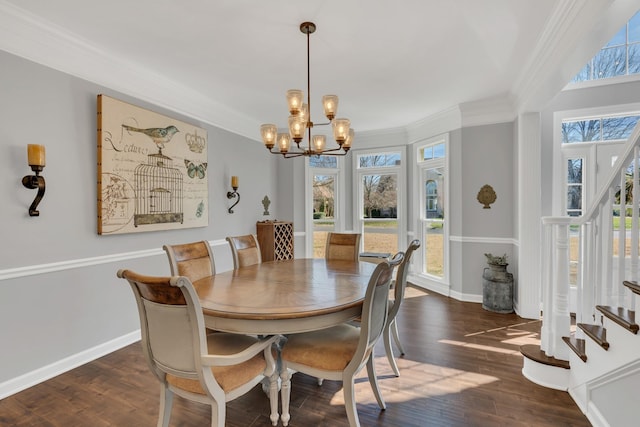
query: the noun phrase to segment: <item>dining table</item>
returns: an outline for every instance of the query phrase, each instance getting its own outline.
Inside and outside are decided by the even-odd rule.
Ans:
[[[198,280],[193,283],[199,298],[207,328],[225,332],[262,335],[299,333],[327,328],[355,319],[360,316],[367,286],[376,265],[368,262],[341,260],[327,260],[323,258],[301,258],[265,262],[215,274]]]

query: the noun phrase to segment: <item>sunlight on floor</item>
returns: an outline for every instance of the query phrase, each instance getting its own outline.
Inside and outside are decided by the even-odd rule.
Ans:
[[[386,356],[378,356],[376,361],[378,380],[382,395],[387,403],[414,401],[417,396],[424,398],[460,393],[466,390],[492,383],[500,380],[498,377],[472,372],[421,362],[410,363],[407,359],[402,359],[402,372],[401,377],[397,378],[385,366]],[[356,392],[358,404],[377,404],[368,380],[365,368],[356,377]],[[331,405],[344,405],[344,399],[342,390],[334,394],[331,400]],[[419,377],[423,379],[418,386],[412,382],[412,371],[420,371]],[[385,389],[393,389],[395,393],[389,394],[385,393]]]
[[[408,283],[406,288],[405,289],[405,293],[404,298],[407,299],[417,297],[422,297],[427,296],[430,294],[425,290],[420,288],[416,288],[415,285],[412,285]],[[391,294],[393,294],[393,289],[390,290]]]

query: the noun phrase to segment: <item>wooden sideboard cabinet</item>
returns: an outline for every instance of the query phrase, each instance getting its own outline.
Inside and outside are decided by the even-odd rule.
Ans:
[[[294,259],[293,223],[280,221],[265,221],[256,223],[257,237],[261,252],[263,262],[277,260]]]

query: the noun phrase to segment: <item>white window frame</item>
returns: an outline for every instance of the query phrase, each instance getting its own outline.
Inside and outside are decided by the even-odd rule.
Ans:
[[[637,115],[640,110],[640,103],[633,103],[610,106],[606,106],[584,109],[560,111],[554,113],[553,130],[553,157],[552,216],[566,216],[567,173],[566,169],[568,159],[580,157],[585,159],[583,166],[583,188],[582,213],[586,212],[589,208],[597,191],[596,184],[597,162],[597,145],[615,144],[615,141],[605,141],[579,142],[567,144],[562,144],[562,121],[568,121],[598,119],[609,116],[620,115]]]
[[[441,286],[443,285],[448,287],[450,278],[450,246],[449,242],[450,216],[450,179],[449,175],[450,165],[450,153],[449,134],[445,133],[422,141],[416,144],[415,151],[414,195],[413,199],[419,201],[418,205],[413,207],[416,221],[414,235],[419,237],[422,243],[415,259],[415,270],[418,276],[429,281]],[[444,188],[440,191],[444,191],[444,211],[443,246],[444,268],[442,277],[436,276],[426,273],[425,258],[425,244],[422,240],[424,236],[425,225],[427,220],[425,211],[426,201],[426,196],[423,185],[426,171],[441,166],[444,170]],[[444,158],[423,160],[421,153],[426,147],[444,144],[445,151]]]
[[[361,214],[364,210],[363,197],[362,176],[367,175],[397,173],[398,179],[397,201],[398,205],[397,219],[398,225],[398,250],[402,251],[407,247],[406,206],[407,181],[406,176],[406,146],[394,146],[374,149],[352,150],[353,178],[353,192],[356,202],[354,204],[353,221],[354,231],[358,233],[364,234],[364,222]],[[400,165],[396,166],[375,167],[359,168],[359,157],[374,154],[395,154],[400,153]],[[364,243],[363,239],[361,239],[361,250]]]
[[[344,157],[336,156],[337,164],[337,168],[327,168],[311,167],[309,163],[309,158],[305,158],[305,253],[305,257],[309,258],[313,258],[313,231],[314,227],[313,218],[313,192],[312,188],[314,175],[331,175],[335,176],[335,182],[334,187],[335,195],[334,218],[335,230],[339,232],[344,231],[346,214],[345,209],[345,184]]]

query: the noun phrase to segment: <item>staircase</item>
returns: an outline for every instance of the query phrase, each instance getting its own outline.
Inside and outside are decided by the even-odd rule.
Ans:
[[[640,308],[640,287],[638,283],[640,262],[639,251],[640,238],[639,223],[640,201],[640,127],[636,126],[617,161],[610,176],[600,190],[592,206],[580,217],[542,217],[543,229],[542,258],[542,321],[540,346],[528,345],[521,348],[524,359],[523,374],[532,381],[543,386],[568,391],[572,397],[594,426],[625,426],[640,425],[640,411],[637,407],[635,393],[640,382],[640,339],[637,312]],[[578,245],[578,260],[570,260],[570,249]],[[569,286],[570,271],[577,275],[576,286]],[[619,225],[614,228],[614,217]]]

